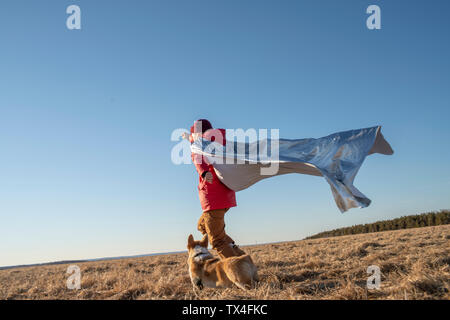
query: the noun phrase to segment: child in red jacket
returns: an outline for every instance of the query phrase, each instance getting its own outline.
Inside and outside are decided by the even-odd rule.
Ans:
[[[198,230],[203,234],[207,234],[210,243],[222,259],[234,256],[239,256],[245,254],[234,242],[232,238],[227,235],[225,231],[224,214],[232,207],[236,206],[235,192],[223,184],[217,176],[212,165],[208,162],[207,158],[201,155],[192,153],[191,156],[194,164],[199,175],[199,184],[198,186],[199,196],[203,212],[198,222]],[[225,129],[213,129],[211,123],[205,119],[201,119],[194,122],[194,124],[191,128],[191,135],[183,134],[183,138],[188,139],[191,143],[199,137],[220,143],[225,146]]]

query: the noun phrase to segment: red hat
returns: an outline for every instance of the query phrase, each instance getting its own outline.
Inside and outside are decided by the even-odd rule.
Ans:
[[[191,126],[190,131],[192,133],[199,133],[201,132],[202,134],[208,130],[213,128],[211,124],[208,120],[204,119],[200,119],[196,121],[195,121],[193,126]]]

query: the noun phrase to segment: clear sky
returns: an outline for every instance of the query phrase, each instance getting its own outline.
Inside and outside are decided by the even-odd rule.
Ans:
[[[2,0],[0,4],[0,266],[70,259],[96,258],[184,250],[190,233],[200,237],[196,224],[201,212],[197,191],[198,177],[193,165],[174,165],[171,161],[171,132],[177,128],[188,128],[196,118],[207,118],[218,128],[279,128],[281,138],[316,138],[340,131],[379,125],[395,151],[393,156],[374,155],[367,158],[354,184],[373,201],[369,208],[351,210],[341,215],[335,204],[329,186],[323,178],[300,175],[289,175],[267,179],[237,194],[238,205],[226,214],[226,229],[239,245],[298,239],[324,230],[450,207],[450,36],[450,1],[301,0],[196,0],[118,1],[46,0],[38,1]],[[73,3],[81,7],[81,30],[68,30],[66,8]],[[368,30],[366,8],[373,3],[381,7],[381,30]]]

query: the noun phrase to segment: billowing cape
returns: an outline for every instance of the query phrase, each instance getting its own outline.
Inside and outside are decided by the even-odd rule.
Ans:
[[[283,174],[296,173],[325,177],[330,186],[337,205],[341,212],[357,207],[367,207],[372,201],[353,186],[354,179],[366,156],[375,153],[389,155],[393,154],[393,150],[381,133],[381,126],[340,132],[316,139],[278,139],[274,141],[270,139],[263,139],[249,143],[244,143],[227,140],[227,147],[215,142],[200,138],[191,144],[191,152],[206,156],[208,160],[213,166],[217,175],[226,186],[235,191],[243,190],[263,179]],[[278,171],[270,175],[262,174],[261,169],[267,168],[272,165],[278,165]],[[273,157],[275,147],[278,141],[278,157]]]

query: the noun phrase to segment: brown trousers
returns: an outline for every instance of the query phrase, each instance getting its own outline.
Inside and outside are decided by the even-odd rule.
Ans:
[[[221,259],[227,258],[233,256],[239,256],[245,254],[239,247],[235,245],[233,239],[226,234],[225,229],[224,216],[229,208],[221,209],[206,211],[202,214],[198,222],[198,229],[203,235],[207,234],[210,243],[212,247],[216,250],[219,255]]]

